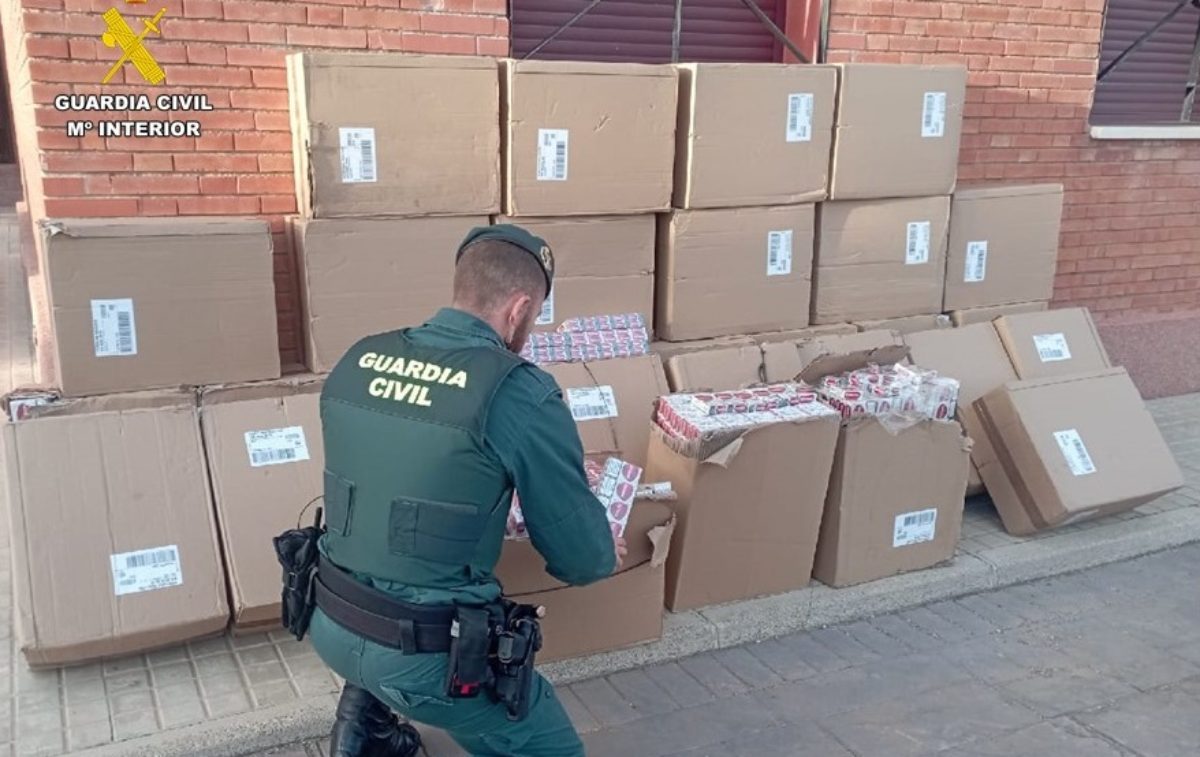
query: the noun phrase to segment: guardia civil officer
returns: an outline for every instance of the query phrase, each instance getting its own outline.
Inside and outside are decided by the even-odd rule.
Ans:
[[[540,643],[534,616],[501,602],[502,589],[492,574],[500,553],[513,492],[518,490],[530,537],[552,576],[571,585],[584,585],[611,575],[625,553],[624,542],[613,538],[584,474],[582,445],[560,389],[550,376],[518,356],[552,286],[554,255],[544,241],[517,226],[503,225],[474,229],[458,249],[452,303],[421,326],[367,337],[350,349],[328,377],[320,400],[326,462],[324,499],[326,517],[310,636],[318,655],[346,681],[330,746],[335,757],[415,754],[420,740],[409,725],[400,725],[392,713],[445,730],[472,755],[539,757],[584,755],[582,745],[551,685],[533,671],[529,652]]]

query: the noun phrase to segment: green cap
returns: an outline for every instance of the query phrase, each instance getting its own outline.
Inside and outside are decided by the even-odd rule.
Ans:
[[[529,253],[539,263],[545,278],[547,298],[552,287],[555,265],[553,254],[546,241],[521,227],[509,223],[473,228],[460,245],[456,255],[456,265],[468,246],[483,240],[495,240],[509,243]]]

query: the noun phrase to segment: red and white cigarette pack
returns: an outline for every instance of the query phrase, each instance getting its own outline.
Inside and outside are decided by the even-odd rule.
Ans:
[[[670,485],[657,484],[647,487],[641,486],[642,468],[615,458],[609,458],[602,464],[589,458],[584,460],[584,468],[590,487],[605,510],[614,538],[623,536],[634,501],[644,494],[649,498],[664,499],[671,495]],[[506,526],[506,538],[513,539],[529,538],[518,495],[514,492]]]
[[[892,414],[903,414],[926,418],[946,420],[954,417],[960,385],[957,380],[939,375],[934,371],[899,364],[886,366],[872,365],[840,375],[824,377],[817,388],[822,397],[845,418],[866,415],[878,416]]]

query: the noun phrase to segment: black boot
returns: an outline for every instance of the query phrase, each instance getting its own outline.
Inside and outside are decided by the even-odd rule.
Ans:
[[[335,723],[331,734],[330,757],[415,757],[421,745],[419,734],[410,724],[400,724],[394,713],[366,690],[348,683],[344,687],[337,707]]]

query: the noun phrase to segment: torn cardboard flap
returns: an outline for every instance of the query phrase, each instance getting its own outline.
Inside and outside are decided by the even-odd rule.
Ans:
[[[655,568],[662,566],[669,557],[671,538],[674,532],[676,524],[676,519],[673,515],[670,520],[664,525],[653,528],[646,534],[653,546],[650,565]]]
[[[672,390],[678,392],[740,388],[767,380],[763,372],[763,349],[749,342],[676,355],[667,359],[666,370]]]
[[[226,218],[178,217],[168,224],[157,218],[127,218],[115,219],[93,218],[63,219],[42,219],[39,224],[48,237],[63,236],[82,239],[89,238],[161,237],[202,235],[210,237],[265,234],[269,227],[265,220],[232,217]]]
[[[909,358],[909,348],[903,344],[897,343],[846,349],[849,344],[840,345],[822,340],[798,346],[801,361],[805,366],[798,375],[799,379],[811,384],[816,384],[821,378],[863,368],[871,364],[883,365],[896,364]],[[899,337],[891,332],[864,332],[858,336],[880,339],[880,334],[886,334],[892,339],[899,341]]]
[[[716,465],[727,469],[733,462],[742,448],[744,440],[746,434],[751,433],[753,428],[744,432],[736,438],[716,451],[704,458],[702,462],[706,464]]]

